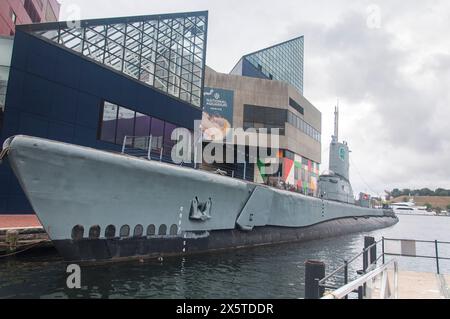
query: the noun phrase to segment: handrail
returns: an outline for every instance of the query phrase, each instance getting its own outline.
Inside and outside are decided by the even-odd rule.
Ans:
[[[398,264],[395,259],[391,259],[391,260],[377,268],[362,276],[350,283],[341,287],[334,291],[329,293],[321,299],[342,299],[354,291],[368,282],[373,279],[380,274],[386,272],[389,265],[394,264],[394,298],[398,300]],[[380,293],[386,296],[386,289],[388,289],[388,286],[386,286],[386,282],[383,279],[382,288]]]
[[[371,249],[382,241],[382,239],[378,240],[380,241],[377,241],[371,245],[363,249],[363,251],[353,257],[349,260],[344,262],[344,264],[339,267],[331,273],[319,281],[319,285],[323,285],[326,281],[335,275],[340,271],[342,270],[357,259],[362,255]],[[379,259],[378,257],[377,261]]]
[[[432,240],[418,240],[406,239],[390,238],[384,237],[384,240],[387,241],[411,241],[425,243],[434,243],[436,242],[444,244],[450,244],[450,242],[445,241],[441,241],[437,240],[436,241]]]
[[[440,275],[440,260],[450,260],[450,257],[444,256],[440,256],[439,251],[439,244],[450,244],[448,241],[429,240],[397,239],[383,237],[379,240],[375,242],[374,237],[367,237],[368,241],[365,240],[365,245],[369,245],[361,252],[349,260],[345,260],[343,264],[326,276],[319,280],[319,278],[315,279],[319,294],[325,289],[336,289],[337,293],[341,293],[338,282],[342,279],[339,272],[344,272],[344,287],[348,286],[348,278],[349,264],[353,262],[363,255],[363,269],[356,272],[362,277],[352,283],[357,283],[362,282],[357,291],[350,289],[342,296],[348,299],[347,295],[353,292],[358,292],[359,298],[363,298],[370,289],[367,282],[369,277],[368,274],[373,274],[373,270],[382,271],[376,266],[380,259],[382,260],[382,268],[394,262],[395,274],[395,283],[397,289],[398,273],[398,267],[396,257],[404,257],[427,258],[436,260],[436,272]],[[434,244],[435,253],[432,255],[422,255],[416,253],[416,243],[421,243]],[[390,241],[397,242],[412,242],[413,246],[405,246],[401,245],[400,249],[397,253],[398,247],[393,250],[386,250],[385,243]],[[382,288],[385,289],[387,282],[387,274],[383,274]],[[381,241],[381,254],[378,256],[376,247]],[[385,256],[390,256],[394,257],[386,263]],[[326,298],[331,299],[339,297],[341,295],[337,295]],[[334,281],[330,279],[334,277]]]

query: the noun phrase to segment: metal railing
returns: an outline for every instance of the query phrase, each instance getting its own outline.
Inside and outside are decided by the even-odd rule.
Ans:
[[[196,163],[194,156],[196,151],[195,144],[190,162],[182,162],[179,164],[174,163],[171,156],[172,150],[175,144],[173,143],[162,143],[163,139],[162,136],[124,136],[121,153],[124,154],[149,160],[155,160],[161,162],[198,169],[199,169],[224,176],[253,182],[253,175],[250,171],[251,167],[249,163],[245,162],[241,164],[234,164],[218,163],[210,164],[204,163],[200,164]]]
[[[121,153],[124,154],[149,160],[154,160],[165,163],[176,164],[172,161],[171,154],[174,143],[162,143],[163,139],[162,136],[124,136]],[[191,163],[185,163],[183,162],[179,165],[192,167],[195,165]]]
[[[368,280],[374,278],[366,275],[377,269],[379,274],[382,273],[385,266],[390,264],[394,260],[394,268],[397,269],[397,260],[393,259],[386,263],[386,256],[424,258],[436,260],[436,272],[440,275],[440,260],[450,260],[449,257],[441,256],[439,252],[439,245],[450,245],[450,242],[442,241],[398,239],[394,238],[387,238],[383,237],[376,242],[373,237],[365,237],[365,246],[363,250],[349,260],[344,260],[343,264],[326,276],[321,279],[317,279],[317,292],[333,289],[333,295],[337,290],[340,293],[336,296],[340,296],[344,290],[339,290],[345,286],[347,294],[341,297],[346,299],[350,293],[358,293],[358,298],[363,299],[367,294],[367,284]],[[351,286],[356,289],[347,289],[349,284],[349,265],[360,259],[361,256],[363,258],[362,263],[363,265],[362,270],[358,270],[357,274],[361,276],[353,281]],[[434,254],[430,255],[416,254],[416,243],[426,243],[434,245]],[[387,242],[400,242],[400,248],[395,251],[388,250]],[[343,277],[344,281],[342,285],[337,285],[338,279]],[[377,255],[377,247],[381,245],[381,253]],[[377,268],[377,263],[382,259],[382,266]]]
[[[377,257],[377,245],[383,241],[380,240],[367,245],[366,244],[364,249],[359,253],[350,259],[348,260],[344,260],[343,264],[336,269],[328,275],[318,281],[318,286],[324,289],[337,289],[340,287],[336,285],[336,281],[332,282],[335,284],[329,284],[330,279],[339,277],[339,274],[343,274],[344,281],[343,285],[347,285],[349,281],[349,266],[356,261],[358,261],[362,256],[363,260],[363,269],[357,272],[359,274],[363,274],[375,268],[377,261],[383,257],[382,255]],[[360,298],[362,291],[358,291]]]
[[[380,274],[382,275],[380,291],[379,298],[384,299],[391,298],[392,296],[389,280],[389,276],[388,274],[389,268],[392,264],[394,267],[394,288],[393,286],[394,294],[394,299],[398,299],[398,263],[396,259],[391,259],[390,261],[360,277],[357,279],[333,291],[326,294],[322,299],[344,299],[351,293],[358,290],[361,287],[365,287],[365,297],[373,298],[373,294],[372,296],[374,282]]]
[[[417,258],[434,259],[436,262],[436,270],[437,274],[440,274],[440,260],[450,260],[450,257],[444,257],[440,256],[439,251],[439,245],[450,245],[450,242],[434,240],[435,241],[425,240],[416,240],[402,239],[388,238],[382,237],[382,248],[383,264],[385,260],[385,256],[391,256],[410,257]],[[416,253],[416,249],[417,243],[426,243],[434,245],[434,255],[420,255]],[[400,251],[396,252],[386,252],[386,242],[401,242]]]

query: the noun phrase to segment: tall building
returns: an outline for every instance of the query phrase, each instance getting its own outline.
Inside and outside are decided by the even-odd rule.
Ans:
[[[0,36],[13,36],[15,33],[15,29],[16,25],[25,24],[49,22],[58,21],[60,10],[60,3],[56,0],[0,0]]]
[[[233,69],[230,74],[255,77],[272,80],[277,80],[285,82],[293,86],[303,95],[304,58],[304,37],[300,36],[290,40],[243,56]]]
[[[15,35],[3,121],[0,125],[0,147],[6,138],[20,133],[105,150],[120,152],[125,136],[153,136],[151,148],[157,155],[169,159],[173,142],[170,137],[175,128],[181,127],[194,130],[194,120],[201,120],[201,102],[203,91],[207,34],[208,12],[195,12],[118,18],[84,20],[74,27],[71,23],[59,22],[24,25],[18,26]],[[0,214],[34,213],[10,167],[5,161],[0,167]]]
[[[232,175],[243,176],[257,183],[267,183],[283,181],[289,187],[308,195],[318,196],[319,171],[321,160],[321,112],[303,96],[303,67],[304,59],[303,55],[304,37],[301,36],[242,57],[233,69],[230,74],[218,73],[208,67],[206,74],[203,123],[203,127],[226,124],[235,128],[253,129],[279,129],[280,151],[278,155],[280,164],[278,172],[271,176],[265,173],[264,158],[258,158],[255,165],[236,165],[220,166],[222,170],[232,171]]]

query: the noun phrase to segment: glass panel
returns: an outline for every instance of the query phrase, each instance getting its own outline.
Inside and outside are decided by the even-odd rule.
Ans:
[[[134,136],[134,124],[135,112],[130,110],[123,107],[119,107],[118,120],[117,128],[116,143],[122,145],[124,140],[125,135],[126,136]]]
[[[177,144],[176,143],[176,141],[172,141],[171,138],[172,131],[176,129],[176,125],[175,125],[171,123],[167,122],[165,123],[164,136],[164,152],[166,155],[170,155],[173,145]]]
[[[131,21],[124,17],[123,22],[111,25],[103,24],[78,28],[72,28],[61,25],[60,29],[50,30],[44,25],[33,32],[37,35],[47,38],[75,51],[80,52],[85,56],[132,77],[171,95],[179,98],[182,88],[182,99],[196,106],[200,106],[200,98],[203,92],[203,72],[205,67],[204,54],[206,43],[206,16],[188,16],[176,14],[162,18],[156,17],[142,17],[141,21]],[[136,17],[131,20],[140,19]]]
[[[111,103],[105,101],[103,111],[103,117],[101,125],[101,140],[114,143],[115,141],[115,137],[117,122],[117,115],[118,107]]]
[[[0,112],[4,109],[6,94],[8,80],[9,74],[9,67],[0,66]]]
[[[135,136],[149,136],[150,134],[150,129],[151,117],[147,115],[139,113],[136,113],[135,128]]]
[[[160,149],[162,147],[164,132],[164,121],[154,118],[152,118],[151,125],[152,146],[154,148]]]
[[[147,115],[139,113],[136,113],[135,126],[135,136],[137,137],[134,141],[134,147],[137,148],[146,150],[148,148],[150,132],[151,117]]]
[[[300,93],[303,93],[303,69],[304,57],[303,53],[304,49],[304,38],[300,37],[287,42],[282,43],[276,46],[268,48],[246,56],[245,58],[253,65],[257,68],[268,78],[284,81],[292,85],[300,91]]]

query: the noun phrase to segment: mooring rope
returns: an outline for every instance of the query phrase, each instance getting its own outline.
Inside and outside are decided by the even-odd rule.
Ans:
[[[34,243],[28,245],[30,246],[22,250],[13,252],[8,254],[2,255],[0,255],[0,259],[3,258],[10,257],[24,252],[42,243],[48,241],[46,240],[41,240],[41,241]],[[27,246],[26,244],[25,246]]]

